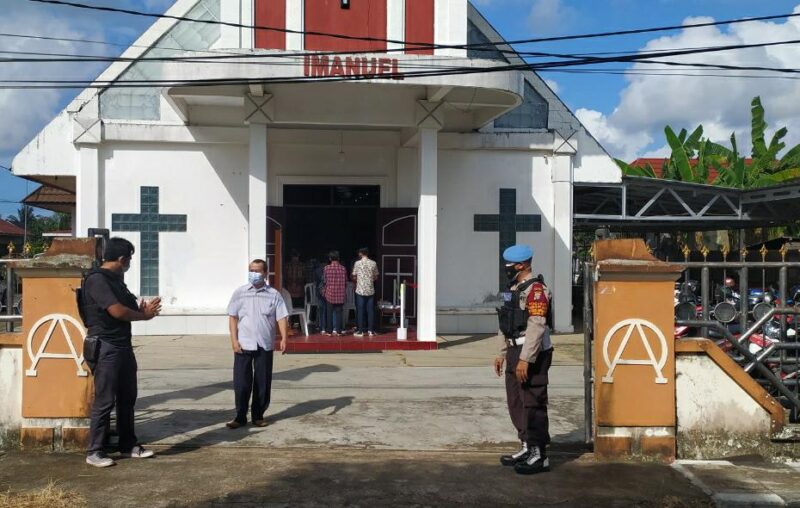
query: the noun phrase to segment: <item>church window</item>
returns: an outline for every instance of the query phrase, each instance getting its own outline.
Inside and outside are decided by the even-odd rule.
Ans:
[[[105,119],[160,120],[161,114],[161,87],[133,88],[119,87],[106,89],[100,96],[101,117]],[[141,56],[152,57],[171,57],[180,56],[183,51],[199,51],[208,50],[220,37],[220,24],[205,24],[182,21],[175,25],[149,49]],[[118,82],[136,80],[153,80],[162,79],[162,62],[142,61],[133,64],[119,77]],[[220,21],[220,0],[199,0],[186,16],[189,18]]]
[[[504,62],[508,61],[498,49],[493,45],[489,39],[472,21],[468,21],[467,38],[469,47],[467,50],[467,57],[473,59],[480,59],[495,60]],[[475,45],[483,45],[478,48],[472,47]]]
[[[537,92],[531,84],[526,81],[523,102],[518,107],[495,120],[494,124],[495,128],[502,129],[546,129],[548,125],[549,105],[547,101]]]

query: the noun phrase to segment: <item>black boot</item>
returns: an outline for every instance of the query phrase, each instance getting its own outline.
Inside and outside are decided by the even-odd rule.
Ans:
[[[514,466],[519,463],[525,460],[529,454],[529,450],[527,444],[523,442],[520,450],[513,454],[501,456],[500,461],[503,466]]]
[[[544,452],[544,449],[537,446],[533,446],[525,460],[518,463],[514,466],[515,472],[519,474],[530,475],[549,471],[550,467],[549,460]]]

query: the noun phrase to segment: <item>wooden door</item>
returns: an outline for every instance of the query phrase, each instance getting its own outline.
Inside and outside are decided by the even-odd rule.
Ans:
[[[269,271],[270,285],[277,289],[282,289],[282,264],[283,260],[282,249],[282,243],[286,215],[285,208],[281,207],[269,206],[267,212],[267,259],[269,267]]]
[[[406,309],[407,318],[416,318],[416,288],[408,285],[417,283],[417,208],[383,208],[378,211],[377,230],[377,242],[378,246],[377,259],[381,273],[378,290],[379,299],[393,303],[399,304],[399,286],[401,282],[406,282],[407,286],[406,301]]]

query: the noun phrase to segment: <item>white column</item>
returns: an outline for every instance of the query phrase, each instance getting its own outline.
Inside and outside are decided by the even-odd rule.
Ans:
[[[574,330],[572,323],[572,260],[573,216],[573,156],[566,154],[556,154],[553,160],[552,180],[554,191],[554,260],[553,273],[554,278],[551,289],[554,300],[553,318],[555,330],[559,332],[570,333]]]
[[[419,135],[418,162],[420,174],[420,199],[418,217],[418,257],[417,322],[417,331],[418,341],[435,341],[437,336],[436,331],[436,321],[437,293],[436,289],[437,275],[437,232],[438,198],[438,129],[419,127]]]
[[[100,212],[100,175],[98,145],[82,145],[79,149],[79,163],[76,181],[76,198],[75,237],[86,237],[89,228],[97,228],[102,227]]]
[[[249,124],[250,141],[249,145],[248,210],[248,246],[249,260],[256,259],[266,259],[267,229],[267,172],[268,168],[267,147],[267,126],[263,124]]]
[[[387,39],[392,40],[401,41],[405,41],[405,6],[406,0],[388,0],[387,11]],[[404,44],[390,43],[387,43],[387,49],[392,50],[399,50],[404,48]],[[399,51],[394,52],[399,54]]]
[[[287,0],[286,15],[286,28],[290,30],[305,31],[304,22],[304,0]],[[302,33],[286,33],[286,49],[301,51],[304,49],[304,39]]]
[[[240,19],[239,23],[246,26],[250,26],[255,25],[254,1],[242,1],[237,3],[239,3],[240,15]],[[243,49],[252,49],[254,46],[254,30],[250,28],[239,28],[239,47]]]
[[[467,41],[467,27],[468,5],[467,0],[435,0],[434,27],[435,43],[445,45],[464,45]],[[442,55],[465,58],[467,53],[466,49],[459,49],[439,48],[434,50],[436,55]]]

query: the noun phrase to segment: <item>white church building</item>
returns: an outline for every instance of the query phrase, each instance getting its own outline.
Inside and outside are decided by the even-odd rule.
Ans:
[[[359,247],[368,245],[381,270],[377,299],[393,301],[397,279],[413,283],[407,302],[418,340],[434,341],[438,334],[495,332],[495,307],[502,280],[500,254],[511,243],[528,243],[535,249],[534,272],[543,274],[554,296],[554,326],[558,332],[572,329],[573,186],[578,182],[619,183],[622,177],[615,163],[539,76],[530,71],[491,70],[523,63],[468,0],[177,0],[167,15],[224,22],[211,24],[160,18],[95,80],[99,87],[86,88],[13,159],[14,174],[75,195],[74,234],[83,237],[94,227],[131,240],[138,250],[126,279],[134,294],[163,297],[165,313],[158,319],[135,326],[135,334],[227,334],[226,306],[233,289],[245,283],[248,259],[267,258],[276,284],[292,250],[307,259],[337,248],[349,262]],[[443,74],[441,69],[467,67],[475,71]],[[403,41],[433,44],[427,47],[408,47]],[[253,30],[254,25],[282,30]]]

